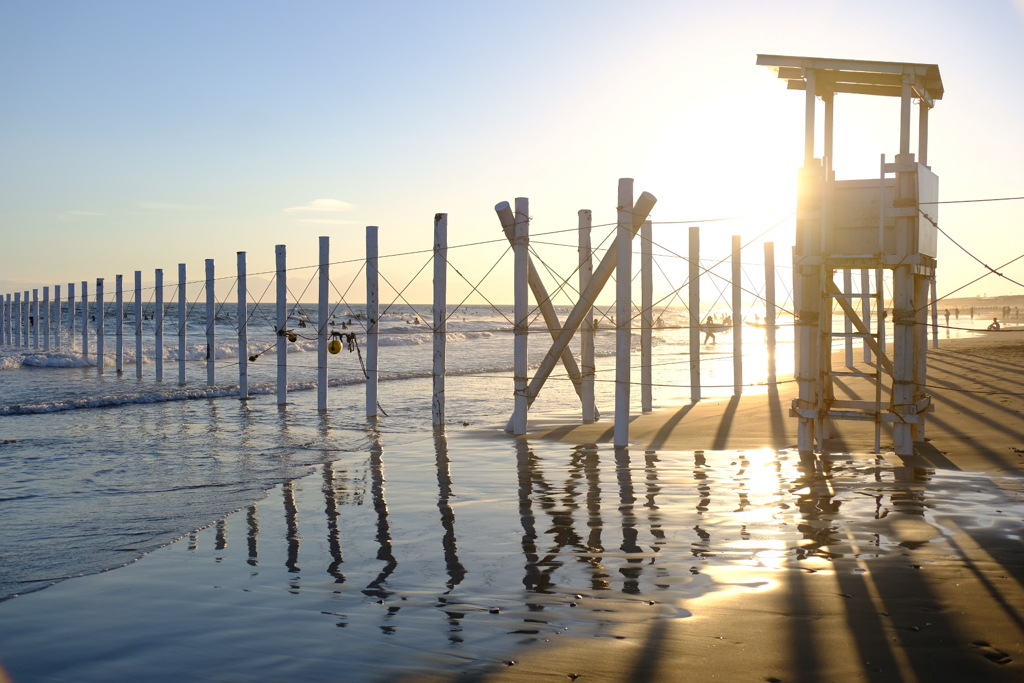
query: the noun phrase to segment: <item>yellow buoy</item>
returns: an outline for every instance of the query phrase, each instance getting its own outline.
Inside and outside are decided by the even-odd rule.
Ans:
[[[332,354],[337,354],[341,351],[342,347],[342,343],[339,339],[335,338],[330,341],[328,345],[328,351]]]

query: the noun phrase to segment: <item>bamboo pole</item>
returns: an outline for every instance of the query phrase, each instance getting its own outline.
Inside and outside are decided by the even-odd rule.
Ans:
[[[741,302],[742,283],[741,254],[741,239],[740,235],[733,235],[732,240],[731,289],[732,296],[731,307],[732,316],[733,350],[734,395],[740,395],[743,391],[743,361],[742,330],[743,324]]]
[[[433,286],[433,355],[432,378],[433,382],[432,407],[432,425],[443,427],[445,418],[445,374],[446,352],[446,283],[447,261],[447,213],[436,213],[434,219]]]
[[[702,317],[700,309],[700,230],[698,226],[690,226],[689,231],[688,258],[688,301],[689,333],[689,371],[690,397],[691,403],[696,403],[701,400],[700,336],[701,334],[700,325]]]
[[[249,364],[247,337],[248,308],[246,251],[240,251],[236,253],[237,277],[237,307],[238,333],[239,383],[239,399],[244,400],[249,398],[248,375],[248,362]]]
[[[580,350],[582,418],[584,423],[591,423],[600,418],[596,410],[594,381],[595,377],[595,339],[593,306],[587,309],[580,330]],[[578,212],[579,245],[580,266],[579,271],[579,292],[585,292],[593,275],[592,243],[591,239],[592,211],[583,209]]]
[[[514,262],[513,276],[514,298],[514,396],[513,431],[514,435],[524,435],[527,431],[527,416],[528,404],[526,393],[528,382],[528,325],[529,305],[528,292],[529,280],[528,275],[529,253],[529,199],[520,197],[515,199],[515,229],[513,246]]]
[[[136,270],[134,276],[134,290],[135,344],[136,366],[136,377],[140,380],[143,376],[143,318],[142,295],[142,271]]]
[[[286,251],[286,245],[276,245],[275,249],[276,265],[276,290],[277,340],[276,350],[277,368],[277,405],[285,405],[287,401],[287,355],[288,333]]]
[[[186,384],[186,357],[187,335],[187,297],[186,264],[180,263],[178,267],[178,380],[180,385]]]
[[[328,407],[328,372],[327,359],[329,300],[330,270],[330,236],[320,236],[318,241],[319,251],[318,282],[317,346],[317,406],[319,411],[326,411]]]
[[[366,226],[366,260],[367,316],[368,320],[366,340],[367,350],[366,416],[370,418],[376,418],[378,413],[379,365],[379,305],[380,299],[379,276],[379,226]]]
[[[164,330],[164,286],[163,269],[155,269],[155,310],[154,319],[155,329],[154,333],[155,347],[154,355],[155,363],[155,377],[158,382],[163,382]]]
[[[653,315],[653,284],[652,225],[651,220],[646,220],[641,227],[641,364],[641,406],[642,412],[647,413],[653,411],[652,372]]]
[[[616,277],[616,318],[615,418],[613,432],[613,443],[616,448],[628,447],[631,383],[632,283],[632,239],[636,232],[632,229],[633,217],[633,178],[620,178],[618,184],[616,241],[617,260],[615,273]]]
[[[215,268],[214,259],[205,259],[205,270],[206,280],[205,284],[206,300],[206,355],[207,385],[213,387],[216,383],[216,329]]]

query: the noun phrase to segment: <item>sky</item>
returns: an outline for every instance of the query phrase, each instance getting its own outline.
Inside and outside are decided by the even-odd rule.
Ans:
[[[363,301],[359,271],[365,225],[379,225],[382,255],[430,250],[434,213],[447,212],[451,246],[500,239],[494,204],[528,196],[534,235],[576,228],[578,209],[592,209],[595,224],[614,223],[617,179],[627,177],[656,196],[654,240],[661,249],[685,254],[687,226],[701,224],[704,255],[724,257],[732,233],[754,241],[743,259],[754,269],[761,260],[761,240],[773,240],[782,261],[792,243],[796,169],[802,164],[803,97],[755,62],[758,53],[939,64],[946,94],[931,112],[929,163],[940,178],[941,200],[1024,197],[1024,0],[839,2],[524,0],[515,3],[469,2],[220,1],[74,2],[0,0],[0,293],[143,271],[147,283],[157,267],[172,281],[181,262],[200,280],[205,258],[215,259],[218,277],[233,275],[237,251],[247,251],[250,274],[273,270],[274,244],[287,244],[289,268],[314,265],[319,235],[332,236],[334,284],[353,301]],[[898,152],[898,99],[838,95],[834,168],[839,178],[877,178],[879,155]],[[1023,253],[1024,200],[944,205],[938,224],[983,263],[996,267]],[[451,249],[450,300],[511,302],[511,259],[500,242]],[[386,283],[414,302],[431,301],[431,279],[427,253],[415,253],[382,261]],[[941,296],[984,274],[982,265],[940,236],[938,290]],[[537,254],[566,277],[577,265],[572,232],[534,238]],[[1024,294],[1023,287],[992,275],[958,292],[962,295]],[[686,266],[670,258],[659,289],[682,285]],[[316,271],[292,271],[288,282],[297,296]],[[1024,283],[1024,258],[1002,272]]]

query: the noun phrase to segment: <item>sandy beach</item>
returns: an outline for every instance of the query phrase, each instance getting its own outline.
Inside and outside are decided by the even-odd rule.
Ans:
[[[578,425],[538,418],[525,438],[511,439],[494,427],[390,445],[386,434],[371,437],[372,449],[315,464],[313,474],[272,489],[266,498],[119,569],[70,580],[0,603],[0,661],[13,682],[157,680],[248,681],[1016,681],[1024,679],[1024,428],[1021,418],[1024,339],[1010,333],[946,341],[929,355],[929,389],[937,406],[915,458],[874,457],[872,425],[840,425],[813,470],[800,466],[788,405],[795,383],[781,383],[775,391],[664,409],[634,418],[630,450],[610,448],[610,424]]]

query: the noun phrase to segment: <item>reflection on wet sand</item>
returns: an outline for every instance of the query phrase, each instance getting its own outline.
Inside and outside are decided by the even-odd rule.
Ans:
[[[641,641],[646,663],[622,675],[655,680],[669,662],[662,648],[678,627],[700,628],[685,616],[698,613],[707,618],[760,601],[754,615],[790,615],[756,637],[773,639],[772,656],[788,668],[766,668],[762,680],[779,671],[811,680],[834,664],[836,646],[849,647],[853,658],[910,680],[929,668],[927,649],[914,649],[921,629],[947,643],[964,643],[948,578],[968,573],[981,580],[982,593],[971,599],[992,601],[1009,638],[1024,634],[1024,572],[995,551],[1024,533],[1024,501],[981,477],[892,464],[878,457],[821,456],[805,462],[785,451],[707,452],[632,452],[582,444],[574,448],[522,440],[496,453],[464,448],[440,431],[433,436],[433,458],[422,458],[422,448],[384,449],[377,439],[369,455],[324,464],[314,486],[291,481],[243,512],[245,524],[221,523],[190,538],[185,551],[237,564],[287,593],[318,601],[316,613],[341,617],[331,622],[359,639],[333,643],[353,665],[353,680],[368,678],[385,663],[397,666],[449,653],[458,666],[493,661],[491,654],[576,636]],[[996,662],[1006,645],[980,635],[973,650]],[[1001,563],[1009,581],[992,580],[990,568]],[[820,620],[843,625],[837,632],[823,632]],[[865,672],[865,680],[888,680],[887,675]]]

